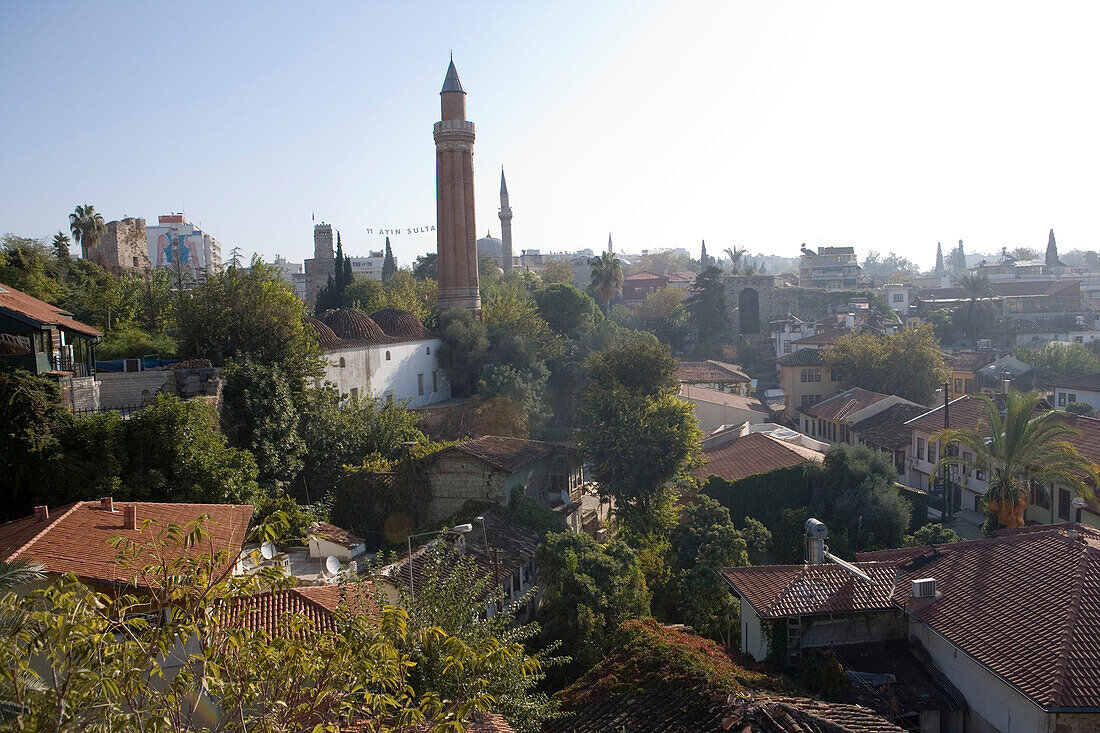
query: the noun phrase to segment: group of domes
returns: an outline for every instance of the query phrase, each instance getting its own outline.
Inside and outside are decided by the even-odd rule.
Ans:
[[[385,308],[369,315],[356,308],[341,308],[326,311],[317,318],[307,317],[303,320],[313,329],[322,348],[338,348],[351,345],[378,345],[422,340],[434,338],[417,317],[408,311],[394,308]]]

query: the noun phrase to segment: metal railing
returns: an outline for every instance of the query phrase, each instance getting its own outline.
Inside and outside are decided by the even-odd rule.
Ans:
[[[49,359],[52,370],[70,372],[75,376],[86,377],[92,374],[88,364],[76,360],[71,357],[64,355],[51,355]]]
[[[145,404],[134,405],[109,408],[99,407],[101,408],[90,408],[73,410],[73,414],[81,416],[112,413],[110,412],[117,412],[124,420],[148,406]]]

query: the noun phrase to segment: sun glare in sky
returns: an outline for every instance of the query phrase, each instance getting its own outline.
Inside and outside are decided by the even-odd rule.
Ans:
[[[435,248],[434,232],[406,233],[435,225],[435,153],[431,125],[440,118],[439,92],[452,50],[477,135],[474,154],[478,232],[499,236],[499,174],[504,166],[511,196],[514,247],[551,252],[603,247],[610,231],[620,252],[683,246],[697,256],[701,239],[712,253],[737,244],[755,252],[796,257],[800,245],[855,245],[858,253],[895,251],[929,268],[938,241],[985,253],[1023,245],[1042,250],[1053,227],[1062,251],[1100,246],[1097,72],[1100,67],[1096,4],[775,2],[309,3],[7,3],[0,3],[0,90],[6,103],[0,118],[0,230],[41,238],[67,227],[67,213],[86,200],[111,219],[181,211],[228,247],[299,261],[312,255],[312,224],[333,223],[351,255],[382,247],[386,229],[401,264]]]

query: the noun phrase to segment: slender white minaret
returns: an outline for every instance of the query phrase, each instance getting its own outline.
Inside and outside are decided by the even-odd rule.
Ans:
[[[512,211],[509,205],[509,199],[504,172],[502,166],[500,194],[500,209],[498,215],[501,223],[502,239],[502,270],[506,273],[512,269],[512,244],[511,229]]]

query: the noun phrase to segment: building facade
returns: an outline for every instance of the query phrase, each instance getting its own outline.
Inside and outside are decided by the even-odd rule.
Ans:
[[[305,260],[304,264],[306,293],[306,301],[311,304],[315,303],[319,291],[326,286],[329,278],[335,275],[335,254],[332,225],[323,222],[314,226],[314,240],[315,250],[313,258]]]
[[[803,245],[800,257],[799,284],[802,287],[819,288],[831,291],[851,290],[858,288],[860,269],[853,247],[819,247],[816,253]]]
[[[89,247],[87,242],[82,242],[83,257],[100,265],[109,270],[148,270],[150,266],[148,237],[145,220],[141,218],[126,218],[107,223],[105,232],[94,247]]]
[[[218,240],[187,221],[182,214],[159,215],[157,226],[146,227],[148,251],[148,258],[154,267],[166,269],[177,274],[181,279],[204,280],[207,275],[218,272],[222,264],[222,247]]]

